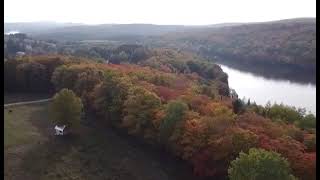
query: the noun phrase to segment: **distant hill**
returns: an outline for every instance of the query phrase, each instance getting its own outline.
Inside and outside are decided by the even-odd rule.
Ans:
[[[197,26],[171,25],[138,24],[108,24],[90,25],[82,24],[66,23],[44,22],[28,22],[26,23],[5,23],[4,26],[5,33],[13,31],[18,31],[18,32],[27,34],[35,38],[45,40],[52,39],[50,40],[71,41],[98,40],[104,40],[133,41],[141,41],[145,38],[149,36],[157,36],[164,35],[168,33],[179,32],[184,32],[192,30],[198,30],[209,27],[214,28],[226,27],[239,25],[244,23],[225,23],[209,25]]]
[[[173,25],[164,25],[142,24],[112,24],[90,25],[78,24],[56,23],[5,23],[5,32],[14,31],[18,31],[33,36],[34,38],[41,39],[64,40],[70,41],[93,40],[111,40],[118,39],[123,40],[128,40],[132,39],[137,40],[143,37],[148,36],[153,36],[162,35],[170,32],[183,31],[187,29],[193,28],[193,26]]]
[[[110,24],[92,25],[65,23],[39,22],[33,23],[5,23],[5,32],[10,31],[17,31],[25,33],[33,39],[38,40],[45,40],[66,41],[74,43],[73,49],[80,49],[75,47],[80,42],[84,45],[102,46],[102,44],[115,43],[120,44],[124,43],[137,44],[142,44],[148,47],[164,47],[173,48],[179,50],[195,52],[206,59],[212,59],[218,62],[233,63],[250,70],[256,69],[258,72],[262,69],[268,69],[267,73],[276,74],[285,77],[290,77],[294,74],[299,75],[303,74],[311,78],[311,82],[315,81],[316,63],[316,18],[298,18],[296,19],[287,19],[278,21],[245,23],[226,23],[198,26],[168,25],[138,24]],[[279,72],[273,73],[269,70],[275,69],[276,66]]]
[[[48,22],[18,22],[16,23],[4,23],[4,32],[6,33],[12,31],[18,31],[22,33],[31,34],[37,33],[44,32],[58,28],[74,26],[80,25],[82,24],[76,23],[66,23]]]
[[[163,36],[150,38],[144,43],[156,46],[166,46],[180,49],[181,50],[187,50],[196,52],[207,58],[219,58],[224,60],[235,61],[243,63],[267,64],[271,64],[295,65],[306,68],[315,68],[316,60],[316,18],[300,18],[298,19],[292,19],[260,23],[250,23],[218,28],[206,27],[200,29],[181,32],[169,33]]]

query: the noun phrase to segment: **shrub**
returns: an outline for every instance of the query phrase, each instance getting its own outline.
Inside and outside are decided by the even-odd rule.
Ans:
[[[307,151],[311,152],[315,152],[316,150],[316,135],[312,134],[308,134],[305,138],[304,143],[307,148]]]
[[[295,126],[291,125],[291,127],[289,126],[287,131],[287,135],[300,142],[303,142],[304,138],[303,131]]]
[[[280,154],[274,152],[261,149],[251,148],[248,154],[241,152],[238,158],[231,162],[228,172],[230,180],[271,180],[269,179],[276,180],[290,180],[297,179],[291,174],[291,170],[289,164],[286,159],[280,156]]]

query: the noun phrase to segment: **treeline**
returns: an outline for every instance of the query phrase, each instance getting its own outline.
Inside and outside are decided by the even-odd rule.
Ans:
[[[259,105],[258,106],[255,102],[253,103],[250,102],[250,98],[246,103],[244,99],[237,99],[237,100],[233,102],[234,107],[236,112],[251,111],[262,116],[270,119],[276,122],[282,123],[293,124],[302,129],[306,130],[310,132],[315,133],[316,125],[316,117],[311,112],[307,113],[305,108],[298,108],[298,109],[294,107],[285,105],[283,104],[276,104],[271,105],[269,101],[265,106]]]
[[[69,42],[43,41],[35,40],[27,36],[26,34],[19,33],[17,34],[5,35],[5,60],[14,58],[18,52],[23,52],[27,55],[50,54],[58,54],[70,56],[83,57],[95,60],[96,61],[104,63],[120,64],[127,63],[136,64],[158,68],[172,72],[183,72],[187,73],[194,72],[204,77],[213,79],[217,76],[227,84],[227,75],[223,73],[220,67],[214,64],[189,53],[175,51],[171,49],[164,49],[160,48],[154,49],[150,49],[141,45],[131,44],[113,44],[109,42]]]
[[[267,168],[276,168],[283,176],[289,178],[288,174],[292,174],[300,179],[310,180],[315,179],[316,137],[314,130],[310,130],[309,125],[305,130],[295,126],[296,118],[301,118],[290,114],[290,112],[278,107],[262,108],[257,106],[257,111],[254,105],[243,105],[229,97],[229,87],[227,94],[220,91],[217,84],[223,83],[217,74],[209,75],[200,75],[196,72],[202,73],[208,71],[196,68],[205,68],[200,65],[190,66],[190,61],[179,61],[191,71],[180,69],[172,64],[165,64],[166,61],[170,62],[171,53],[166,54],[162,52],[152,57],[159,58],[160,65],[151,67],[146,65],[142,66],[130,64],[105,64],[68,57],[31,57],[15,61],[42,64],[48,71],[48,78],[56,91],[65,88],[73,90],[83,101],[85,109],[94,113],[99,117],[99,123],[105,123],[110,124],[115,128],[124,130],[129,134],[151,145],[163,147],[169,152],[184,160],[193,166],[195,174],[206,177],[226,177],[230,166],[229,176],[237,179],[236,169],[238,161],[233,164],[231,169],[230,163],[238,157],[240,152],[249,153],[255,153],[254,148],[260,148],[280,154],[267,154],[277,161],[278,156],[284,157],[284,164],[276,167],[263,167]],[[159,62],[148,58],[150,60],[142,62]],[[30,68],[36,72],[42,68]],[[176,57],[183,56],[177,52]],[[19,79],[6,79],[14,81]],[[29,76],[29,72],[23,75]],[[5,71],[5,75],[10,71]]]
[[[175,50],[163,48],[159,48],[151,49],[140,45],[128,44],[125,44],[117,46],[109,46],[104,48],[100,47],[94,47],[81,51],[80,55],[78,50],[73,52],[72,55],[91,58],[96,58],[97,61],[102,63],[123,64],[137,64],[142,66],[146,66],[161,70],[162,71],[172,73],[196,73],[205,79],[219,80],[215,82],[217,83],[207,82],[207,86],[216,86],[221,94],[228,95],[228,78],[227,74],[222,71],[221,67],[211,62],[194,55],[190,53],[184,52],[180,52]]]
[[[5,60],[4,63],[4,91],[7,92],[19,91],[24,92],[47,92],[51,91],[52,92],[54,88],[51,82],[51,77],[55,69],[59,66],[68,62],[69,60],[58,57],[49,57],[39,56],[37,57],[32,57],[32,59],[28,58],[20,58]]]
[[[221,94],[229,95],[228,86],[227,74],[222,71],[221,67],[215,64],[188,53],[179,52],[169,49],[149,49],[139,45],[135,45],[123,44],[125,45],[107,47],[108,51],[94,47],[83,52],[84,56],[82,57],[92,57],[92,54],[100,52],[103,59],[86,59],[86,61],[92,61],[101,63],[122,64],[137,64],[142,66],[146,66],[158,69],[165,72],[172,73],[183,73],[187,74],[194,73],[201,76],[206,85],[203,87],[216,87]],[[19,89],[23,91],[32,88],[37,86],[38,83],[45,91],[50,84],[49,78],[52,73],[54,68],[62,63],[67,58],[61,58],[61,56],[55,55],[43,61],[37,60],[47,56],[36,56],[31,62],[29,56],[6,59],[4,64],[5,78],[5,86],[7,90],[15,89]],[[81,54],[73,53],[76,56],[67,56],[68,61],[76,61],[74,58],[80,59]],[[211,93],[211,97],[214,94],[207,88],[207,93]],[[43,85],[41,81],[45,81],[48,85]],[[214,83],[207,80],[217,80]],[[47,63],[50,67],[44,67]],[[32,83],[30,79],[34,79]]]

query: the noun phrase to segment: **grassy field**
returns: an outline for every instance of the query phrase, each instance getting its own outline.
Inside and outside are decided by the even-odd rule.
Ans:
[[[131,140],[117,134],[110,129],[104,128],[97,128],[82,126],[72,135],[68,137],[55,137],[53,134],[53,125],[50,123],[48,111],[49,103],[43,103],[38,105],[28,105],[13,107],[4,110],[4,119],[5,129],[4,133],[5,141],[4,153],[5,161],[5,179],[15,180],[16,179],[34,180],[65,179],[81,179],[96,180],[100,179],[109,180],[150,180],[197,179],[192,176],[191,170],[183,165],[178,161],[140,145],[138,145]]]
[[[33,127],[31,122],[31,118],[39,118],[45,114],[46,114],[46,112],[42,110],[45,109],[41,106],[39,105],[37,106],[21,106],[13,108],[8,108],[4,109],[4,145],[5,149],[12,147],[10,146],[18,145],[29,144],[36,140],[41,140],[42,138],[41,134],[40,133],[37,128]],[[40,119],[37,120],[41,121]]]

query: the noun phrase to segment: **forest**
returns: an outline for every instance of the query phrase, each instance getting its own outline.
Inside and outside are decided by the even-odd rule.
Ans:
[[[277,171],[279,179],[296,179],[309,180],[316,179],[316,119],[314,115],[308,114],[302,109],[297,109],[281,104],[269,104],[261,106],[249,101],[244,101],[238,98],[235,91],[229,88],[227,74],[222,71],[220,67],[212,62],[190,53],[166,48],[148,48],[138,45],[122,45],[110,48],[102,55],[104,60],[97,58],[76,56],[71,54],[57,55],[28,55],[20,57],[7,57],[4,62],[4,90],[12,92],[56,92],[65,88],[71,90],[82,100],[85,112],[93,114],[98,117],[95,121],[103,126],[107,124],[120,131],[124,131],[129,135],[144,143],[161,149],[181,159],[192,166],[194,174],[201,177],[228,178],[235,179],[242,176],[239,167],[254,160],[256,156],[268,157],[272,161],[279,162],[279,167],[268,167],[268,161],[255,172],[259,177],[263,175],[265,169]]]

